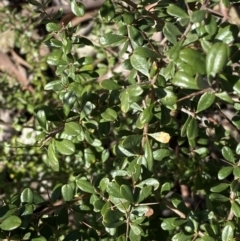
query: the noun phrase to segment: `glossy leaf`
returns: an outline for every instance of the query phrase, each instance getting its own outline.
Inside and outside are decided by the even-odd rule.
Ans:
[[[21,220],[18,216],[13,215],[11,216],[10,216],[4,220],[3,221],[0,225],[0,228],[5,231],[9,231],[13,230],[17,228],[21,225],[22,221]]]
[[[106,79],[102,81],[101,80],[100,85],[101,87],[108,90],[116,90],[121,89],[121,86],[117,84],[114,80],[110,79]]]
[[[198,113],[209,108],[214,102],[215,100],[215,95],[213,93],[209,92],[205,92],[200,98],[197,106],[197,110],[196,112]]]
[[[237,166],[233,168],[233,172],[234,176],[240,178],[240,167],[238,166]]]
[[[113,121],[117,119],[117,113],[114,109],[108,108],[102,113],[101,114],[102,118],[106,121]]]
[[[22,191],[21,196],[21,202],[26,203],[32,203],[33,201],[33,193],[31,189],[30,188],[26,188]]]
[[[49,23],[46,25],[46,29],[48,32],[59,31],[61,28],[59,24],[57,23],[50,22],[51,23]]]
[[[63,155],[72,155],[75,151],[75,146],[73,142],[69,140],[65,139],[60,141],[56,140],[55,141],[55,145],[57,150]]]
[[[225,178],[230,175],[233,171],[233,167],[229,166],[221,168],[219,172],[218,173],[218,178],[221,180]]]
[[[205,74],[206,70],[205,69],[205,58],[199,51],[189,48],[185,48],[181,50],[179,54],[179,59],[188,65],[191,69],[194,74]],[[184,69],[183,70],[184,72]]]
[[[123,198],[132,203],[134,202],[133,194],[130,188],[128,187],[130,186],[125,185],[121,185],[120,188],[120,192]]]
[[[223,100],[228,103],[233,104],[233,100],[232,99],[226,91],[224,91],[220,93],[215,93],[215,96],[218,97],[218,98]]]
[[[218,193],[212,193],[211,195],[210,193],[209,199],[213,201],[221,202],[225,202],[229,201],[229,197],[223,195]]]
[[[83,4],[75,0],[71,0],[70,3],[71,9],[74,14],[79,17],[82,17],[85,13],[85,8]]]
[[[170,42],[173,44],[176,44],[177,43],[177,39],[176,37],[180,35],[181,35],[181,33],[178,28],[174,24],[170,22],[166,22],[164,28],[163,27],[163,32],[165,36],[168,40]]]
[[[178,71],[175,75],[173,79],[171,81],[173,85],[186,89],[191,89],[196,90],[203,89],[207,87],[207,84],[203,82],[199,81],[195,78],[190,75],[189,74],[182,71]]]
[[[47,160],[50,167],[55,171],[59,171],[59,162],[56,156],[55,149],[53,143],[51,143],[50,145],[49,143],[48,150],[48,155]]]
[[[217,185],[212,187],[210,190],[210,191],[218,193],[223,191],[229,187],[229,184],[225,183],[221,183]]]
[[[124,148],[129,149],[130,149],[137,146],[141,141],[142,139],[142,135],[131,135],[127,136],[123,141],[122,144]]]
[[[190,139],[195,139],[198,135],[198,123],[196,119],[195,118],[191,118],[191,120],[189,122],[187,129],[187,137]]]
[[[77,179],[76,183],[79,189],[80,189],[85,192],[94,194],[95,193],[96,193],[95,189],[91,183],[85,180],[79,179]]]
[[[157,180],[153,178],[149,178],[141,182],[136,186],[141,187],[142,187],[146,185],[149,186],[153,186],[155,191],[157,188],[158,190],[158,188],[160,184],[159,184],[158,180]]]
[[[156,133],[154,133],[150,134],[152,133],[147,134],[159,142],[163,143],[167,143],[169,142],[171,137],[170,136],[168,133],[164,132],[160,132]]]
[[[108,33],[110,34],[106,34],[99,39],[101,40],[99,40],[102,45],[106,45],[117,46],[122,43],[126,41],[126,37],[122,36],[123,35],[119,35]]]
[[[221,151],[224,158],[228,161],[232,163],[235,163],[235,159],[234,155],[232,151],[229,147],[225,146],[224,146]]]
[[[128,33],[130,40],[131,44],[134,49],[140,46],[142,46],[143,42],[143,38],[141,32],[135,27],[131,25],[128,25]]]
[[[234,201],[234,202],[231,203],[231,208],[234,214],[237,218],[240,218],[240,207],[238,203]]]
[[[229,47],[224,43],[218,42],[214,44],[213,44],[206,56],[206,71],[208,76],[210,76],[214,77],[221,72],[221,71],[225,66],[227,62],[229,55]]]
[[[231,225],[227,225],[223,228],[222,233],[222,241],[228,241],[232,239],[233,239],[234,235],[234,231],[232,226]]]
[[[147,76],[149,76],[149,64],[146,58],[135,54],[132,54],[130,58],[131,65],[137,70],[143,74]]]
[[[74,191],[71,184],[66,184],[61,187],[61,191],[64,201],[70,201],[72,200],[74,195]]]
[[[80,124],[76,122],[67,122],[69,123],[65,123],[64,130],[64,132],[68,135],[72,136],[76,136],[80,134],[82,130]]]
[[[160,55],[151,49],[146,47],[137,47],[134,51],[133,53],[136,55],[143,56],[141,57],[148,58],[159,58],[160,56]]]
[[[179,18],[187,18],[189,17],[187,13],[181,8],[174,4],[169,4],[168,8],[167,9],[167,13],[172,16]]]
[[[204,10],[198,10],[194,11],[191,15],[191,21],[194,23],[198,23],[204,20],[206,13],[206,11]]]
[[[144,147],[144,156],[146,160],[148,169],[150,171],[154,170],[153,169],[153,155],[151,146],[148,138],[147,137]]]
[[[178,41],[170,50],[168,50],[166,54],[169,60],[174,61],[176,61],[178,59],[180,51],[182,48],[183,44],[183,40]]]
[[[171,153],[172,154],[171,150],[163,148],[156,150],[153,152],[153,156],[154,160],[161,161],[166,157],[170,157]]]

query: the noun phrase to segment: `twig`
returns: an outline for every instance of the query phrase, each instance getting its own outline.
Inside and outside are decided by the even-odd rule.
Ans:
[[[179,99],[178,98],[177,102],[184,101],[182,100],[188,99],[195,96],[200,95],[206,92],[210,91],[214,93],[215,91],[210,87],[205,89],[204,89],[200,91],[195,92]]]

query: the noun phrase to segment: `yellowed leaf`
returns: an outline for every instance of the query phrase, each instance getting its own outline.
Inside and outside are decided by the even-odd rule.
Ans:
[[[165,132],[156,132],[158,133],[147,134],[152,137],[159,142],[164,143],[168,143],[170,139],[171,138],[169,134]]]

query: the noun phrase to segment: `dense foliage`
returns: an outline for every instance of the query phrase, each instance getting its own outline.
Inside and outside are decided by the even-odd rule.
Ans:
[[[17,50],[29,65],[27,71],[31,85],[19,81],[15,83],[9,73],[1,73],[2,92],[6,95],[2,101],[8,109],[15,108],[18,112],[13,126],[18,133],[31,123],[33,143],[23,145],[17,132],[11,140],[1,145],[3,169],[0,184],[4,194],[0,209],[0,238],[10,240],[32,240],[36,241],[51,240],[129,240],[133,241],[148,240],[198,241],[239,240],[240,234],[239,218],[240,214],[240,166],[238,158],[240,154],[239,133],[240,124],[239,105],[240,84],[239,71],[239,27],[231,23],[228,13],[232,3],[227,1],[138,1],[127,0],[117,1],[105,0],[97,12],[91,11],[82,3],[70,0],[70,9],[77,19],[88,15],[94,23],[89,35],[80,31],[84,24],[76,25],[67,18],[61,10],[55,12],[47,11],[52,1],[28,0],[24,10],[31,14],[24,16],[15,9],[4,8],[1,12],[10,16],[1,20],[1,31],[14,30],[15,45],[8,47]],[[45,33],[39,38],[33,38],[36,29]],[[40,54],[43,44],[49,48],[45,54]],[[91,46],[86,55],[83,51],[85,46]],[[219,12],[215,7],[220,5]]]

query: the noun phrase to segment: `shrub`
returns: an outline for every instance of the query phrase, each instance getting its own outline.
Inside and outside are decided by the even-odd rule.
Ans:
[[[59,24],[62,11],[52,14],[45,11],[50,1],[40,3],[34,0],[27,1],[34,5],[49,33],[44,40],[50,51],[46,61],[53,68],[56,77],[48,79],[44,89],[48,93],[46,103],[39,101],[33,110],[37,124],[39,148],[46,150],[38,159],[44,161],[43,165],[53,172],[54,180],[49,180],[49,189],[48,199],[44,198],[39,190],[34,190],[27,186],[20,193],[16,192],[1,208],[0,236],[9,240],[142,240],[171,240],[175,241],[196,240],[200,241],[223,240],[237,240],[240,235],[239,224],[240,210],[239,187],[240,168],[238,159],[239,153],[239,105],[238,96],[240,91],[238,27],[226,20],[226,12],[230,7],[230,2],[208,2],[188,1],[172,2],[142,1],[138,3],[129,0],[119,1],[105,0],[96,17],[93,32],[95,40],[80,35],[78,26]],[[83,4],[71,0],[71,10],[76,16],[83,17],[86,11]],[[87,56],[81,55],[81,47],[90,45],[96,50]],[[221,109],[225,106],[233,112],[232,118]],[[221,4],[221,13],[213,9],[216,4]]]

